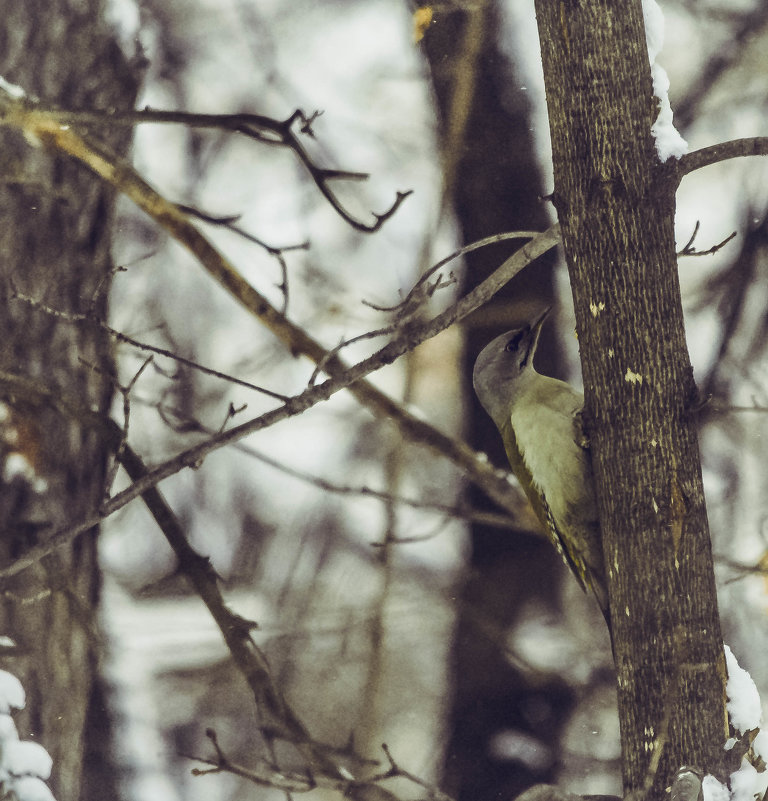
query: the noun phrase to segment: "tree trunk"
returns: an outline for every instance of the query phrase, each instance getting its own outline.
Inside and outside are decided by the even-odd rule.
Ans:
[[[722,777],[726,727],[724,703],[725,670],[697,441],[694,383],[686,345],[674,242],[675,194],[656,153],[650,130],[656,116],[640,0],[571,2],[536,0],[553,148],[555,195],[574,295],[586,395],[586,412],[601,515],[615,647],[625,790],[649,790],[659,799],[677,767],[693,764]]]
[[[564,681],[535,679],[511,663],[500,641],[532,601],[557,606],[563,567],[559,556],[543,536],[538,540],[525,531],[504,530],[476,524],[472,526],[470,564],[462,588],[453,647],[454,694],[444,784],[456,798],[477,801],[514,796],[535,782],[555,780],[555,761],[535,765],[493,756],[491,744],[499,732],[516,731],[546,743],[559,742],[562,726],[573,708],[573,693]],[[432,25],[426,30],[423,45],[430,68],[439,113],[445,197],[452,204],[464,244],[511,229],[543,229],[549,221],[541,196],[541,183],[531,135],[530,109],[526,91],[509,89],[522,83],[499,47],[500,10],[495,0],[485,0],[467,7],[438,8]],[[516,277],[493,301],[465,322],[467,385],[477,354],[491,339],[552,302],[553,253]],[[488,454],[497,465],[508,467],[497,429],[471,392],[468,434],[473,447]],[[466,290],[476,286],[519,246],[520,242],[497,245],[467,254]],[[539,367],[549,374],[558,372],[558,354],[551,328],[547,330],[540,352]],[[475,509],[493,506],[482,493],[470,490]],[[535,720],[527,711],[538,709]]]
[[[83,408],[107,411],[112,394],[110,342],[94,324],[73,324],[34,308],[14,295],[26,295],[63,312],[105,314],[111,267],[109,230],[113,207],[112,195],[86,169],[29,144],[17,132],[0,128],[0,186],[0,306],[0,369],[18,373],[82,401]],[[18,721],[21,734],[39,741],[53,756],[52,789],[59,801],[80,799],[84,728],[91,694],[96,651],[94,608],[98,584],[94,531],[14,579],[2,582],[0,633],[12,638],[17,648],[1,664],[20,678],[27,692],[27,706]],[[0,387],[2,478],[0,482],[0,561],[7,563],[61,525],[95,511],[103,495],[106,455],[98,436],[50,408],[25,404]],[[0,5],[0,75],[45,102],[67,107],[133,107],[138,81],[102,18],[98,1],[36,0],[20,3],[1,0]],[[124,132],[110,141],[118,150],[127,150],[128,138]]]

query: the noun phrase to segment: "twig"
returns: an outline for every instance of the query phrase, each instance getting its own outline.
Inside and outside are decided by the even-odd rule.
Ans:
[[[285,465],[260,452],[241,443],[240,448],[253,457],[286,474],[315,486],[324,491],[342,495],[354,495],[371,498],[385,502],[426,511],[442,513],[451,518],[465,520],[479,524],[501,528],[511,528],[515,523],[514,519],[507,515],[489,512],[484,512],[460,506],[441,504],[435,501],[410,498],[376,489],[363,485],[357,486],[334,483],[319,476],[310,474]]]
[[[670,168],[678,182],[687,174],[715,163],[734,158],[768,155],[768,137],[751,137],[732,140],[703,148],[684,155],[672,164]]]
[[[127,164],[102,145],[80,136],[68,127],[52,120],[29,106],[28,101],[16,99],[6,91],[0,91],[0,123],[11,125],[80,161],[132,200],[192,253],[206,270],[240,303],[272,331],[293,353],[306,355],[316,362],[326,359],[328,353],[321,345],[284,317],[259,293],[236,270],[191,223],[187,216],[157,193]],[[422,442],[453,461],[503,507],[510,503],[510,490],[505,480],[496,475],[491,466],[479,460],[472,450],[407,412],[402,405],[387,396],[368,381],[359,381],[349,387],[354,397],[378,415],[395,423],[404,435],[416,442]],[[462,302],[482,305],[528,263],[560,242],[559,226],[555,225],[510,257]],[[332,357],[325,362],[324,369],[333,375],[343,374],[348,367],[340,358]]]
[[[136,203],[197,257],[205,269],[295,353],[303,353],[317,362],[327,357],[325,349],[271,306],[191,223],[187,215],[157,193],[127,164],[102,145],[78,134],[68,126],[51,119],[25,99],[20,100],[0,90],[0,123],[14,126],[50,146],[79,160]],[[328,359],[324,368],[333,375],[342,377],[306,391],[274,412],[274,421],[298,412],[348,385],[353,395],[377,414],[393,421],[404,435],[416,442],[422,442],[453,461],[503,507],[514,506],[514,494],[504,478],[497,475],[492,467],[464,444],[446,435],[413,415],[370,383],[359,379],[368,372],[392,361],[407,350],[461,318],[485,302],[527,264],[557,244],[560,239],[559,226],[555,225],[520,249],[465,298],[429,323],[409,326],[397,340],[369,359],[350,369],[337,357]],[[64,543],[99,521],[95,517],[64,531],[56,542]],[[270,423],[270,417],[253,423],[253,429],[240,427],[227,432],[225,444]],[[128,488],[128,494],[113,498],[114,509],[120,508],[141,492],[139,488]],[[37,549],[8,569],[16,572],[35,561]],[[161,467],[147,482],[158,482],[167,476]],[[175,471],[186,465],[183,453],[180,462],[168,467]],[[199,455],[188,464],[194,464]]]
[[[439,261],[424,272],[419,278],[404,300],[397,304],[389,307],[374,304],[363,299],[363,304],[377,311],[388,312],[397,312],[399,317],[406,316],[423,303],[424,299],[432,296],[437,289],[442,288],[450,283],[441,281],[440,277],[425,290],[422,285],[438,270],[455,259],[474,251],[499,242],[520,239],[533,239],[538,236],[540,232],[534,231],[512,231],[489,236],[461,247]]]
[[[454,283],[442,280],[439,275],[434,283],[425,285],[429,277],[442,267],[451,261],[475,250],[503,241],[515,239],[532,239],[539,236],[539,232],[527,231],[515,231],[489,236],[464,246],[443,258],[427,270],[419,279],[403,301],[391,307],[376,305],[363,299],[363,304],[377,311],[396,313],[396,320],[391,325],[358,335],[340,342],[319,361],[309,379],[308,385],[312,385],[323,370],[326,363],[339,354],[342,349],[358,342],[395,333],[400,325],[406,324],[421,309],[423,305],[437,290]]]
[[[289,466],[242,442],[232,445],[240,452],[265,464],[286,475],[314,486],[323,491],[339,495],[356,496],[378,500],[384,503],[399,505],[428,512],[439,513],[447,517],[496,528],[507,529],[520,524],[519,520],[511,515],[474,509],[461,503],[457,505],[442,504],[437,501],[411,498],[397,494],[375,489],[366,485],[351,485],[334,482],[317,475]],[[245,410],[245,406],[235,409],[230,405],[224,424],[216,431],[202,424],[199,420],[182,415],[173,408],[164,408],[161,404],[151,403],[166,424],[177,433],[195,432],[210,436],[223,430],[226,423]],[[169,412],[178,418],[178,423],[173,422],[168,416]]]
[[[127,444],[130,420],[130,393],[141,375],[154,358],[150,355],[144,361],[127,386],[122,385],[115,381],[117,388],[123,399],[123,423],[120,427],[120,438],[118,446],[115,451],[115,461],[108,472],[104,484],[104,498],[108,499],[112,486],[117,474],[118,466],[122,461]]]
[[[289,251],[300,250],[308,250],[311,244],[307,241],[292,245],[277,247],[269,245],[264,241],[235,224],[240,219],[240,215],[224,217],[218,217],[205,213],[194,207],[184,204],[177,204],[181,210],[210,224],[223,227],[256,244],[277,260],[281,273],[281,282],[275,286],[283,293],[283,302],[280,314],[287,315],[289,299],[288,268],[284,253]]]
[[[312,738],[275,683],[265,655],[252,639],[251,633],[257,624],[233,612],[227,607],[219,586],[219,578],[209,560],[194,550],[187,540],[180,523],[156,486],[151,484],[143,488],[141,497],[173,550],[178,564],[178,571],[186,577],[209,611],[221,633],[238,670],[242,673],[252,692],[263,723],[263,734],[270,739],[278,738],[291,743],[305,759],[311,777],[325,776],[338,783],[329,786],[343,787],[350,797],[364,801],[364,794],[357,791],[367,783],[357,782],[347,766],[356,764],[362,768],[370,762],[345,750],[341,762],[339,749],[320,743]],[[74,400],[63,396],[32,380],[10,375],[1,375],[0,380],[13,388],[17,395],[37,404],[47,403],[67,415],[91,425],[101,432],[107,444],[119,457],[134,486],[139,486],[150,473],[140,458],[125,441],[123,429],[117,423],[97,413],[83,408]],[[258,782],[258,775],[252,771],[230,764],[217,744],[214,732],[208,734],[217,752],[216,770],[226,770]],[[396,801],[395,796],[380,787],[382,801]],[[292,790],[309,789],[306,781]],[[274,779],[274,773],[267,782],[271,784]]]
[[[299,108],[283,121],[261,115],[248,113],[236,114],[200,114],[184,112],[155,110],[148,108],[132,111],[110,110],[105,111],[48,109],[40,107],[35,113],[43,115],[47,121],[63,129],[71,125],[102,126],[113,127],[117,125],[133,126],[140,123],[180,124],[190,128],[222,130],[240,134],[265,144],[290,148],[297,156],[307,170],[319,190],[334,209],[346,222],[357,230],[367,233],[373,233],[395,214],[401,204],[412,191],[397,192],[395,200],[384,213],[371,212],[375,222],[369,224],[360,221],[346,210],[329,185],[333,180],[366,180],[369,176],[365,173],[318,167],[292,129],[298,123],[299,131],[310,138],[315,137],[311,126],[320,113],[316,112],[308,116]]]
[[[376,353],[340,374],[289,399],[280,407],[210,438],[180,453],[151,470],[142,478],[103,504],[102,510],[80,522],[55,531],[46,542],[34,546],[12,563],[0,569],[0,577],[15,575],[98,524],[102,520],[165,479],[187,467],[197,467],[211,453],[285,419],[303,412],[341,390],[352,386],[369,373],[392,362],[401,355],[471,313],[525,265],[559,241],[559,228],[554,226],[512,256],[490,276],[464,298],[428,322],[413,326]],[[382,396],[399,414],[400,426],[416,440],[417,434],[442,453],[449,453],[456,462],[460,459],[469,476],[504,508],[512,508],[511,487],[486,461],[463,443],[456,441],[403,410],[394,401]],[[18,383],[19,376],[0,372],[0,382]]]
[[[700,221],[697,220],[690,238],[686,244],[677,254],[679,256],[701,256],[712,255],[721,249],[737,235],[736,231],[733,232],[722,241],[705,251],[699,251],[694,248],[693,244],[700,228]]]
[[[231,375],[205,366],[195,361],[179,355],[171,350],[140,341],[110,326],[95,316],[87,314],[65,312],[49,306],[31,297],[21,293],[12,286],[11,299],[19,300],[47,314],[72,323],[84,322],[95,325],[119,342],[129,345],[138,349],[165,357],[205,374],[261,393],[280,401],[287,401],[287,396],[281,394]]]

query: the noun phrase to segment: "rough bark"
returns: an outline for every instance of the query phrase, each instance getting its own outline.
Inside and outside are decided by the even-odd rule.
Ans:
[[[652,90],[640,0],[572,2],[536,0],[553,148],[555,196],[574,296],[586,395],[586,418],[589,425],[603,531],[615,647],[625,790],[648,790],[659,799],[678,766],[692,763],[721,776],[723,766],[725,670],[696,432],[695,390],[685,337],[674,244],[674,188],[656,154],[650,129],[657,112]],[[659,769],[652,762],[661,755]]]
[[[13,296],[18,291],[64,312],[105,314],[111,266],[109,229],[113,199],[97,179],[81,167],[29,143],[12,130],[0,129],[0,253],[0,365],[81,399],[84,408],[106,411],[112,394],[110,343],[95,325],[74,325],[36,310]],[[22,735],[32,737],[46,747],[55,761],[51,787],[59,801],[79,799],[83,735],[91,695],[96,645],[94,610],[98,587],[94,532],[0,587],[0,633],[11,637],[18,647],[0,663],[20,678],[27,692],[27,707],[17,721]],[[50,408],[25,406],[0,386],[2,406],[0,505],[0,561],[7,563],[54,528],[93,512],[102,498],[106,456],[98,436]],[[0,75],[46,102],[67,107],[132,107],[137,87],[136,77],[102,18],[100,2],[68,0],[17,2],[0,1]],[[123,132],[110,143],[125,152],[129,140]],[[9,467],[24,458],[31,471],[14,473]]]

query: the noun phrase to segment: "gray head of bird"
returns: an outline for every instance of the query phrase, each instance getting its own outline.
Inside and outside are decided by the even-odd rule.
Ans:
[[[480,402],[493,421],[499,426],[508,418],[511,405],[516,397],[525,386],[527,378],[537,375],[532,365],[542,326],[551,308],[548,307],[532,321],[496,337],[481,351],[475,363],[473,371],[473,386]]]

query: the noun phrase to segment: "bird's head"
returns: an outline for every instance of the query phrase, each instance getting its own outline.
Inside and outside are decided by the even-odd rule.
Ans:
[[[551,307],[548,307],[533,320],[494,339],[483,349],[476,360],[473,372],[473,385],[480,402],[497,424],[508,415],[510,405],[517,393],[523,385],[526,376],[534,375],[533,360],[542,327]]]

